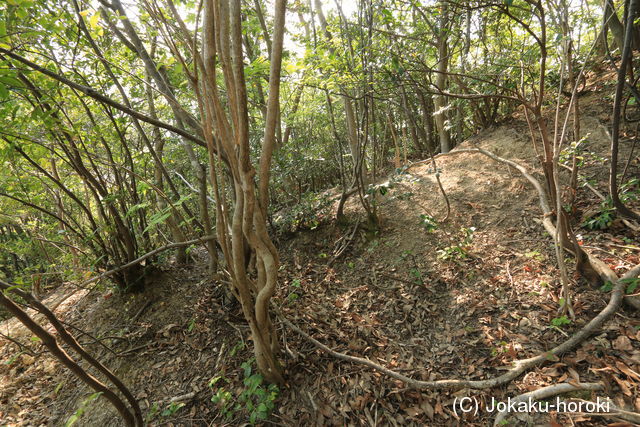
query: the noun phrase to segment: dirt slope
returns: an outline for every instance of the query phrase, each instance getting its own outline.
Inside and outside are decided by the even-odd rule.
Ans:
[[[542,228],[536,194],[519,174],[474,153],[438,158],[437,167],[452,208],[449,219],[430,230],[423,214],[440,221],[446,209],[429,163],[420,164],[391,179],[388,192],[377,200],[382,229],[376,236],[359,231],[343,255],[331,263],[336,242],[352,230],[327,224],[278,242],[283,264],[278,303],[287,317],[316,338],[336,350],[368,358],[417,379],[485,378],[497,375],[514,360],[536,355],[563,341],[604,307],[609,295],[589,288],[574,277],[573,290],[576,320],[568,324],[558,321],[559,285],[551,241]],[[236,397],[244,390],[241,363],[250,358],[248,333],[237,307],[223,302],[218,284],[212,283],[201,265],[177,266],[167,263],[144,294],[123,297],[98,288],[58,310],[67,322],[82,326],[89,335],[81,335],[81,340],[133,388],[151,425],[201,425],[240,424],[248,420],[246,402],[225,411],[210,398],[223,388]],[[270,422],[282,425],[486,425],[494,414],[484,413],[460,419],[452,412],[453,394],[415,391],[360,366],[339,362],[320,352],[296,334],[280,326],[288,387],[281,390]],[[80,425],[120,425],[115,413],[101,399],[82,404],[91,393],[46,354],[20,354],[17,345],[2,340],[0,372],[0,420],[9,425],[61,425],[80,407],[85,409]],[[630,410],[640,411],[640,319],[637,313],[623,312],[576,351],[532,371],[503,388],[479,392],[462,391],[456,395],[503,399],[550,384],[568,381],[602,381],[609,387],[605,395]],[[478,146],[532,167],[534,154],[526,125],[517,113],[509,122],[466,141],[461,147]],[[598,246],[602,259],[621,272],[640,261],[639,236],[616,224],[603,232],[579,231],[586,246]],[[607,137],[600,125],[610,111],[599,92],[582,99],[585,110],[583,125],[588,150],[603,155],[607,152]],[[596,417],[541,415],[533,421],[598,425],[604,422]],[[0,331],[41,352],[22,327],[9,320],[0,325]],[[583,173],[605,190],[606,164],[589,159]],[[580,190],[576,217],[598,203],[589,192]],[[353,199],[346,210],[353,223],[361,213]],[[624,142],[622,158],[626,160],[631,144]],[[632,164],[629,176],[639,173],[638,162]],[[225,377],[211,387],[210,380],[215,376]],[[96,344],[95,337],[112,350]]]

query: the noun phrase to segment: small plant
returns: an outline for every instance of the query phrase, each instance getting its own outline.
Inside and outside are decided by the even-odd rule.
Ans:
[[[609,198],[601,203],[599,212],[595,215],[584,222],[582,226],[593,230],[598,229],[606,229],[611,225],[616,217],[616,210],[613,205],[612,200]],[[619,197],[623,203],[627,203],[639,200],[640,198],[640,179],[636,178],[632,178],[621,185]]]
[[[278,387],[272,384],[265,386],[263,377],[258,373],[253,372],[254,359],[250,359],[241,365],[244,375],[244,389],[236,396],[222,386],[215,388],[220,381],[229,382],[226,378],[219,376],[212,378],[208,385],[215,391],[211,401],[218,405],[220,412],[227,420],[231,420],[239,413],[243,411],[247,412],[249,423],[252,425],[259,421],[266,420],[269,416],[275,407],[275,401],[278,397],[279,391]]]
[[[218,387],[215,391],[214,395],[210,398],[212,402],[217,405],[223,417],[230,419],[233,415],[233,410],[232,405],[233,401],[233,397],[231,393],[223,387]],[[221,376],[217,376],[212,378],[209,382],[209,387],[214,388],[219,381],[229,382],[229,380]]]
[[[508,351],[508,343],[505,341],[500,341],[496,347],[492,348],[491,353],[492,357],[495,357],[500,354],[505,353]]]
[[[432,232],[436,230],[438,228],[438,224],[436,220],[431,216],[427,214],[422,214],[419,216],[420,220],[420,224],[423,229],[428,232]]]
[[[420,270],[416,268],[412,268],[411,270],[410,268],[410,275],[414,278],[414,282],[418,285],[422,285],[424,283],[423,278],[423,276]]]
[[[274,214],[274,226],[278,232],[293,233],[303,230],[314,230],[328,217],[332,205],[331,200],[327,195],[319,195],[312,192],[308,192],[301,195],[298,203],[288,206]]]
[[[19,351],[12,356],[6,361],[5,360],[4,364],[9,365],[13,364],[24,352],[23,351]]]
[[[573,156],[575,155],[577,166],[580,168],[584,166],[585,162],[589,157],[593,157],[598,158],[595,154],[590,152],[586,150],[587,141],[590,134],[590,132],[578,141],[573,141],[567,149],[561,151],[559,161],[566,165],[571,165],[573,161]]]
[[[412,192],[403,192],[405,193],[400,193],[395,196],[394,198],[397,200],[406,201],[412,199],[415,194]]]
[[[438,258],[449,261],[454,260],[459,260],[468,258],[468,254],[467,251],[473,239],[474,233],[476,229],[474,227],[464,228],[460,228],[464,235],[463,240],[459,244],[446,247],[437,251]]]
[[[563,316],[556,318],[552,319],[550,323],[553,327],[560,328],[563,326],[571,324],[571,320],[564,315]]]
[[[280,391],[276,385],[270,384],[267,386],[263,385],[263,378],[260,374],[252,372],[253,359],[242,364],[245,378],[243,382],[246,387],[240,395],[238,399],[240,403],[244,405],[249,414],[249,422],[252,424],[259,420],[266,420],[273,410],[275,406],[275,402]]]
[[[474,234],[477,228],[473,227],[468,227],[470,228],[462,228],[463,234],[464,232],[465,237],[461,245],[465,247],[470,245],[473,239]]]
[[[65,424],[65,427],[70,427],[74,425],[82,416],[86,411],[89,404],[94,401],[100,396],[102,395],[102,392],[98,392],[92,394],[84,400],[82,402],[80,406],[73,415],[69,418]]]
[[[400,259],[404,261],[408,259],[409,257],[413,257],[413,251],[409,250],[403,250],[400,255]]]
[[[450,246],[443,249],[437,250],[438,258],[448,261],[459,259],[463,259],[467,258],[467,254],[465,250],[461,247],[457,245],[453,246]]]
[[[195,319],[191,319],[188,325],[187,330],[189,333],[192,332],[196,324],[196,320]]]
[[[582,226],[592,230],[600,230],[608,228],[613,222],[616,216],[615,209],[611,200],[609,199],[601,203],[599,212],[595,215],[583,222]]]
[[[636,201],[640,199],[640,179],[636,178],[633,178],[628,181],[624,183],[620,186],[620,198],[623,203],[627,203],[632,201]]]
[[[293,291],[288,294],[287,298],[289,302],[291,302],[295,301],[299,298],[299,294],[294,290],[298,290],[301,288],[301,283],[300,279],[294,279],[291,284],[290,286],[294,289]]]
[[[160,408],[157,402],[154,402],[148,412],[146,418],[146,422],[148,423],[157,417],[160,411]]]
[[[537,250],[533,250],[525,253],[524,254],[525,257],[533,259],[537,261],[543,261],[544,259],[543,255]]]
[[[367,190],[366,193],[369,195],[374,195],[377,193],[384,196],[388,193],[388,191],[394,187],[394,185],[393,181],[387,181],[380,184],[374,185],[370,185]]]
[[[185,406],[185,402],[171,402],[169,406],[161,413],[161,416],[166,417],[174,415],[178,410]]]
[[[245,347],[245,345],[243,341],[239,341],[231,350],[230,352],[230,356],[233,357],[237,354],[237,352],[244,349]]]

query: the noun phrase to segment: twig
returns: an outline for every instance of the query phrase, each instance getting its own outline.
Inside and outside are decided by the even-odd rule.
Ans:
[[[619,245],[610,243],[606,243],[607,246],[610,246],[620,248],[637,251],[640,251],[640,247],[631,246]]]
[[[20,351],[25,352],[34,357],[35,357],[40,353],[37,353],[32,350],[27,346],[21,343],[15,339],[9,336],[2,333],[0,333],[0,337],[1,337],[15,344],[19,347]]]
[[[141,316],[146,309],[154,303],[154,300],[150,300],[145,303],[131,319],[130,322],[133,323]]]
[[[169,403],[173,403],[183,401],[192,399],[196,394],[195,392],[192,392],[177,396],[176,396],[170,399],[169,398]]]
[[[349,237],[342,245],[338,250],[334,256],[329,262],[328,264],[329,266],[333,264],[345,251],[353,240],[357,231],[359,227],[360,221],[360,219],[358,219]]]
[[[132,349],[125,350],[117,354],[118,357],[123,357],[139,350],[149,347],[153,343],[147,343],[136,347],[130,348]]]
[[[216,362],[214,366],[214,371],[217,371],[219,367],[226,345],[226,341],[222,343]]]

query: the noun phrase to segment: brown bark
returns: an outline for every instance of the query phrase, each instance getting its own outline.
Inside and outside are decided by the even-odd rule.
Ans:
[[[250,161],[249,150],[247,98],[242,49],[242,22],[239,2],[205,1],[204,26],[204,54],[202,94],[198,94],[200,103],[204,111],[203,126],[209,150],[211,180],[213,184],[217,211],[217,231],[235,295],[241,304],[244,316],[250,327],[258,369],[267,381],[279,384],[284,382],[277,355],[279,348],[276,332],[269,315],[269,301],[275,291],[279,264],[278,253],[267,232],[265,215],[268,205],[268,183],[271,158],[275,142],[275,121],[277,117],[280,65],[275,63],[281,58],[286,0],[276,0],[276,26],[272,48],[272,60],[269,81],[270,91],[267,112],[268,117],[261,154],[258,174]],[[215,153],[227,155],[234,198],[231,204],[224,195],[223,182],[218,176]],[[257,277],[249,277],[245,260],[245,240],[255,253]],[[223,103],[217,84],[217,62],[222,70],[228,100]],[[261,191],[256,192],[256,174]]]

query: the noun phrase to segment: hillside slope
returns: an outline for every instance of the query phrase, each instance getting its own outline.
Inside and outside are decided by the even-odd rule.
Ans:
[[[346,206],[351,225],[343,228],[327,223],[278,242],[283,264],[278,302],[286,317],[332,349],[367,358],[416,379],[485,378],[497,375],[514,360],[534,356],[564,341],[605,307],[609,295],[571,276],[576,320],[569,323],[558,315],[560,288],[552,241],[543,229],[537,195],[520,174],[474,153],[438,157],[437,167],[452,210],[444,223],[445,204],[429,162],[423,162],[380,182],[388,191],[377,200],[382,229],[375,235],[352,229],[361,213],[355,198]],[[68,322],[82,327],[81,340],[132,387],[152,425],[200,425],[238,424],[248,420],[247,403],[237,399],[244,389],[242,363],[250,358],[248,331],[237,306],[224,302],[219,285],[209,279],[203,266],[166,266],[159,271],[145,294],[121,297],[99,287],[59,307],[57,312]],[[609,390],[596,395],[610,397],[621,407],[640,412],[640,318],[636,312],[621,312],[602,330],[571,353],[535,369],[502,388],[454,393],[417,391],[362,366],[341,362],[320,351],[280,323],[288,387],[280,391],[270,422],[282,425],[392,425],[486,425],[496,414],[483,413],[460,420],[451,407],[455,396],[473,396],[487,403],[559,382],[604,382]],[[117,425],[120,421],[110,407],[101,400],[85,401],[92,393],[31,341],[25,329],[11,320],[0,324],[0,331],[33,349],[34,355],[5,340],[0,354],[0,419],[9,425],[63,424],[78,408],[84,408],[81,425]],[[588,135],[584,147],[585,166],[582,173],[606,193],[606,155],[609,143],[603,125],[610,108],[599,91],[583,98],[583,131]],[[616,221],[604,231],[578,230],[583,243],[619,273],[640,262],[639,235]],[[511,120],[462,144],[462,149],[477,146],[535,169],[534,153],[526,124],[517,113]],[[533,421],[599,425],[605,421],[582,415],[557,416],[537,415]],[[583,214],[601,203],[582,186],[577,197],[576,228]],[[210,399],[223,389],[237,398],[226,408]],[[626,176],[640,176],[640,166],[636,153]],[[627,160],[633,143],[627,140],[622,148],[621,161]],[[334,251],[341,243],[350,243],[336,260]],[[223,377],[212,385],[212,377]]]

